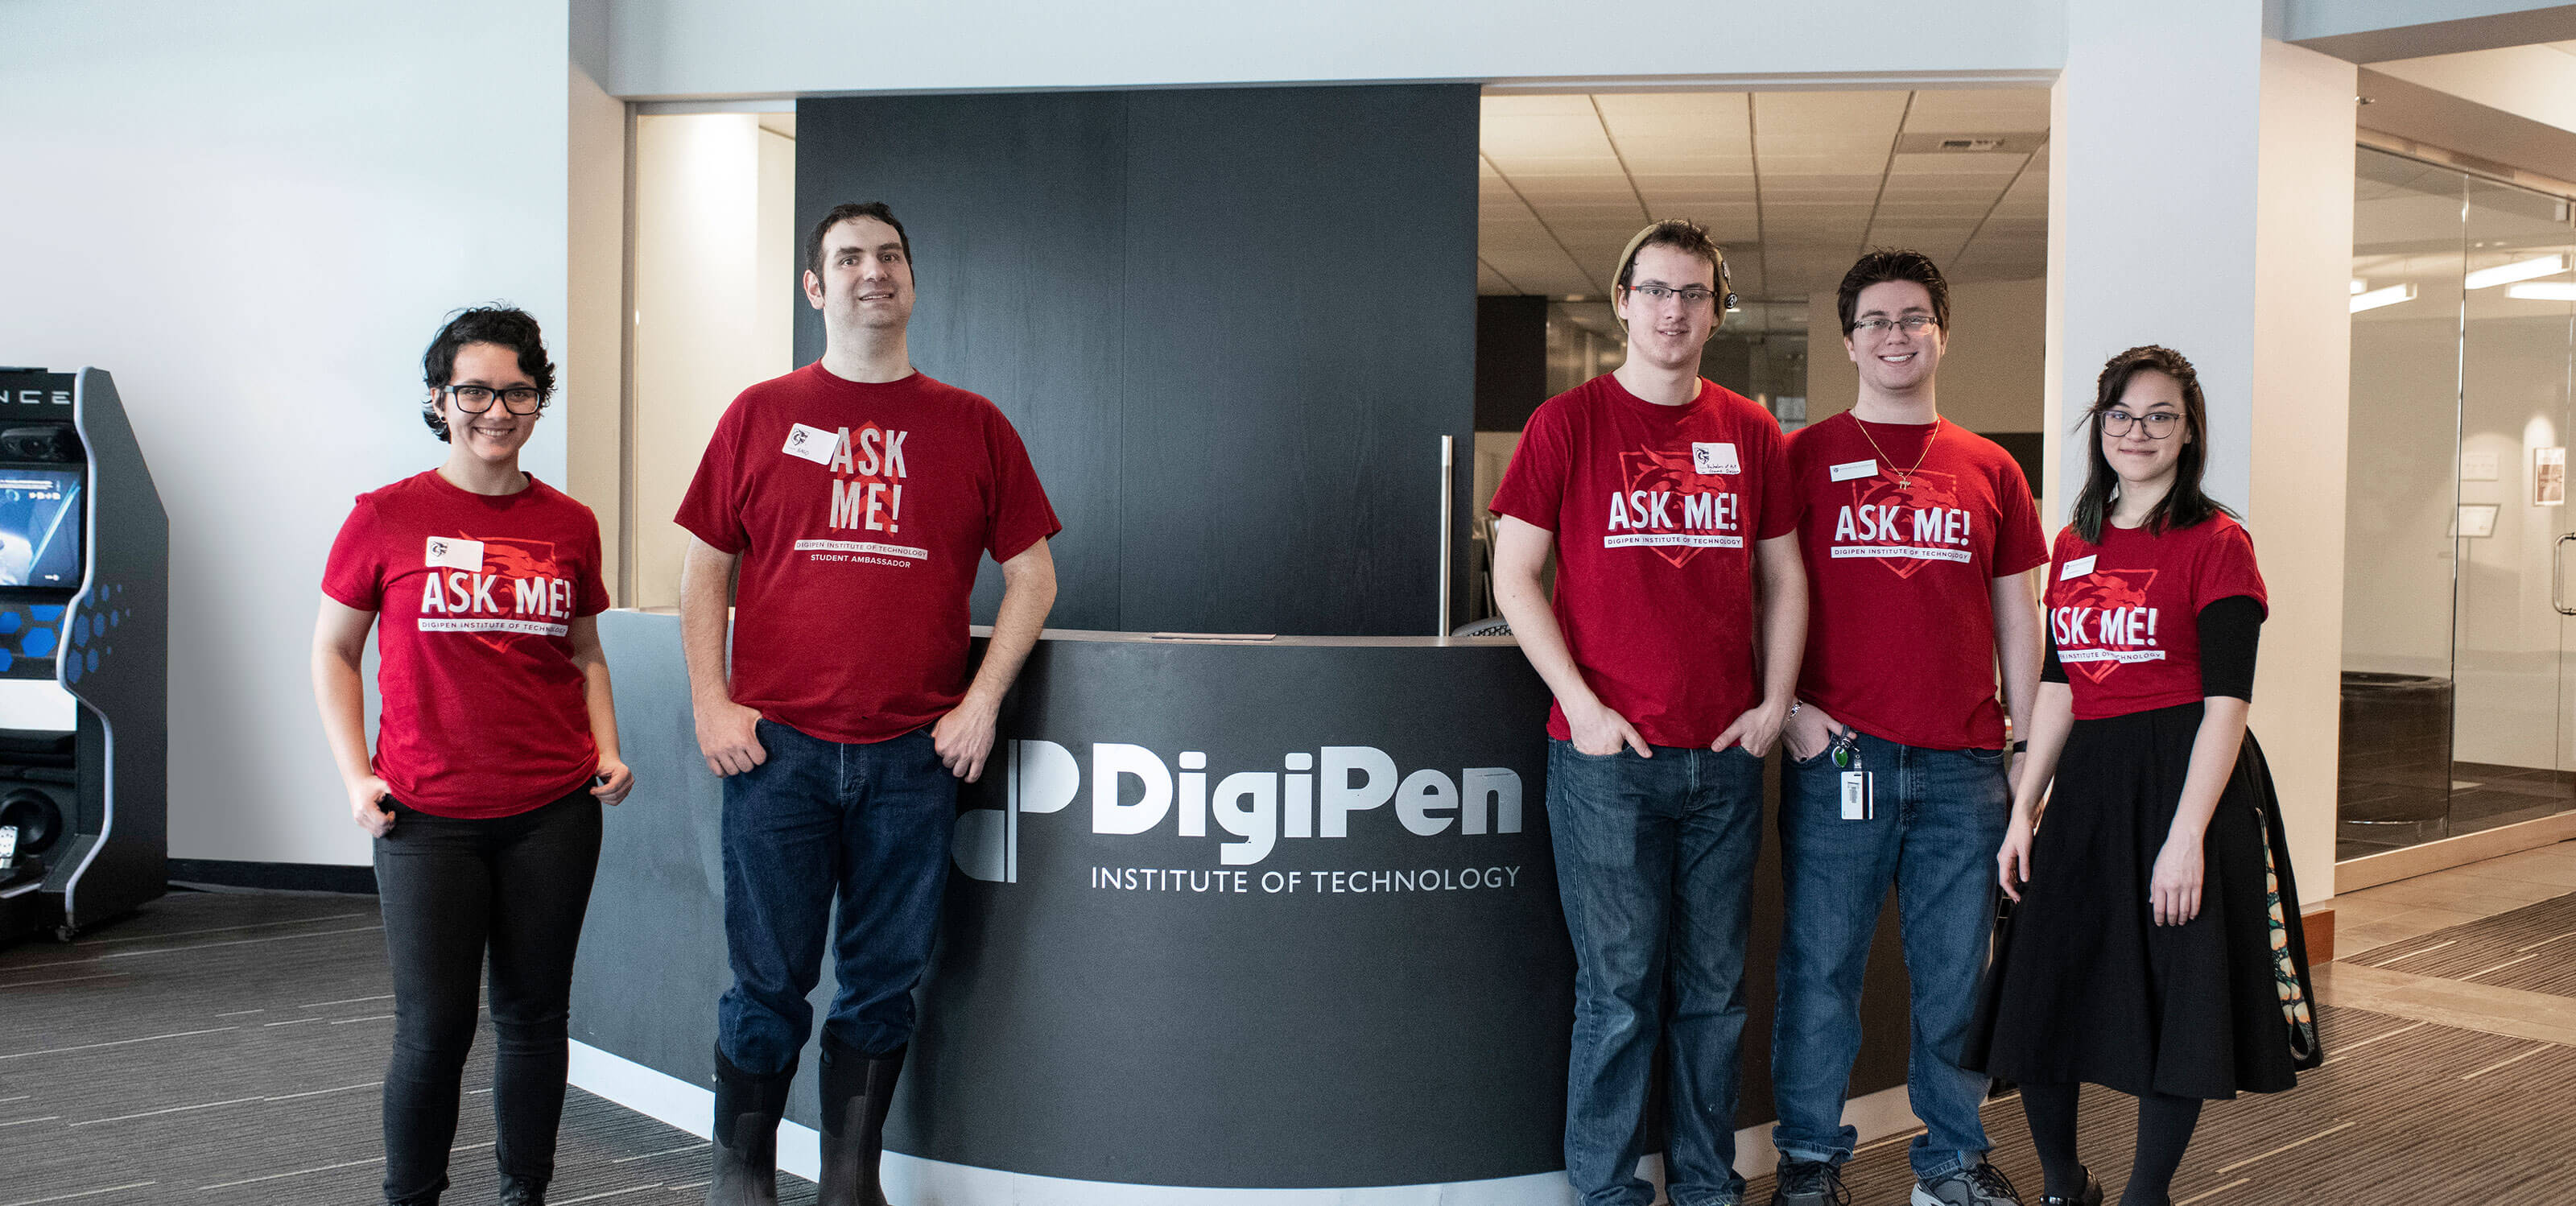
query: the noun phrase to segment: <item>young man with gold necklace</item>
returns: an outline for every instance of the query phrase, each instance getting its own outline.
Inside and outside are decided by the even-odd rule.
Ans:
[[[1859,1136],[1841,1117],[1860,1038],[1859,1002],[1872,939],[1890,884],[1896,886],[1911,993],[1910,1104],[1928,1130],[1912,1142],[1913,1206],[1995,1206],[2016,1203],[2012,1187],[1989,1166],[1978,1112],[1988,1081],[1960,1066],[1995,914],[1992,860],[2008,819],[2014,774],[2024,733],[2043,653],[2029,572],[2049,557],[2025,474],[2001,447],[1940,417],[1934,379],[1950,333],[1949,288],[1935,264],[1917,252],[1879,250],[1862,257],[1844,277],[1835,300],[1860,384],[1853,409],[1792,433],[1786,451],[1811,594],[1798,701],[1782,734],[1790,757],[1779,818],[1786,908],[1773,1047],[1779,1181],[1774,1206],[1830,1206],[1844,1202],[1838,1174]]]

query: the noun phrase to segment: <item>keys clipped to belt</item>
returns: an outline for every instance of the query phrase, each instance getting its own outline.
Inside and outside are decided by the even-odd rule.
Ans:
[[[1845,820],[1869,821],[1875,818],[1873,777],[1866,767],[1857,744],[1859,733],[1854,729],[1846,728],[1832,740],[1830,751],[1831,761],[1839,769],[1841,817]]]

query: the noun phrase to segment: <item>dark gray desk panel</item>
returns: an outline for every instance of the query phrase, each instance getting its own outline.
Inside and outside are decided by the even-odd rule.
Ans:
[[[1003,714],[1000,744],[982,782],[965,789],[943,936],[889,1137],[891,1150],[968,1166],[1117,1183],[1292,1188],[1477,1180],[1559,1169],[1564,1064],[1571,1021],[1571,967],[1546,843],[1544,689],[1510,642],[1170,643],[1052,638],[1041,642]],[[694,1083],[709,1084],[715,999],[725,986],[715,783],[696,752],[674,616],[613,612],[601,620],[638,792],[612,817],[575,988],[574,1037]],[[1520,831],[1504,832],[1502,800],[1485,798],[1480,833],[1467,833],[1466,809],[1416,811],[1412,831],[1394,800],[1342,815],[1345,836],[1327,837],[1325,759],[1373,764],[1432,798],[1510,773],[1520,788]],[[1746,981],[1743,1125],[1768,1117],[1768,1032],[1779,910],[1776,843],[1766,838]],[[1905,981],[1886,917],[1864,1014],[1872,1027],[1853,1092],[1902,1083]],[[1315,804],[1305,838],[1281,815],[1280,837],[1259,861],[1226,863],[1265,790],[1282,815],[1301,788]],[[790,1117],[815,1120],[810,1072],[801,1077]],[[1149,827],[1135,822],[1151,790],[1170,799]],[[1345,785],[1369,786],[1366,768],[1343,772]],[[817,1013],[833,991],[827,966]]]

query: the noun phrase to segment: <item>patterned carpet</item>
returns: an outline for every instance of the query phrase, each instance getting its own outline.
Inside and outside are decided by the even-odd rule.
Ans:
[[[2351,960],[2359,965],[2395,969],[2414,974],[2576,998],[2576,892],[2517,909],[2372,949]]]
[[[178,893],[68,946],[36,941],[0,950],[0,1205],[177,1203],[351,1206],[380,1199],[379,1084],[390,1028],[389,991],[373,897],[324,895]],[[2576,1203],[2576,1157],[2566,1145],[2570,1101],[2576,1101],[2576,1048],[2331,1007],[2320,1017],[2330,1058],[2292,1093],[2213,1104],[2177,1185],[2176,1202],[2225,1206],[2452,1199]],[[707,1150],[688,1135],[576,1090],[567,1105],[553,1202],[678,1203],[701,1198]],[[2555,946],[2516,948],[2576,929],[2574,896],[2364,954],[2363,959],[2429,973],[2456,963],[2470,971],[2524,955],[2562,975],[2572,961]],[[2125,1098],[2088,1089],[2082,1149],[2116,1202],[2135,1121]],[[449,1203],[492,1202],[491,1122],[480,1093],[467,1100]],[[1852,1200],[1862,1206],[1905,1202],[1910,1178],[1901,1138],[1865,1149],[1847,1171]],[[2035,1198],[2040,1181],[2016,1100],[1991,1102],[1985,1114],[1998,1165]],[[488,1032],[466,1074],[469,1090],[489,1083]],[[786,1201],[811,1202],[811,1186],[785,1177]],[[1755,1182],[1751,1202],[1768,1201],[1768,1180]]]
[[[34,941],[0,950],[0,1205],[174,1203],[346,1206],[381,1201],[380,1083],[391,1033],[390,989],[375,898],[349,895],[177,893],[70,945]],[[708,1155],[703,1141],[575,1089],[567,1102],[552,1202],[670,1203],[702,1200]],[[487,1024],[470,1064],[448,1203],[489,1203],[497,1196],[488,1095],[492,1038]],[[811,1202],[811,1187],[788,1177],[786,1201]]]

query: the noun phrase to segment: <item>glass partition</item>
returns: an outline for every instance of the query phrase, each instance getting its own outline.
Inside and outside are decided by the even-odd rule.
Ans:
[[[2568,682],[2567,627],[2557,607],[2556,548],[2569,523],[2550,490],[2563,491],[2563,445],[2576,369],[2576,236],[2565,200],[2364,147],[2357,162],[2339,858],[2359,857],[2566,811],[2576,723]]]

